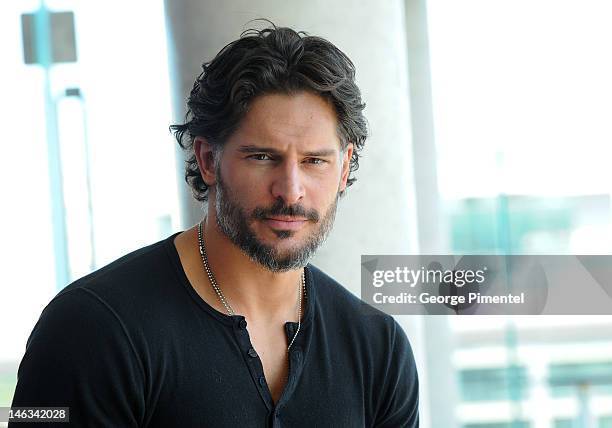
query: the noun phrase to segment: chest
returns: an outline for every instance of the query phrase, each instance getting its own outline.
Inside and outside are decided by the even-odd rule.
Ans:
[[[334,419],[334,426],[371,426],[369,405],[371,386],[366,386],[358,363],[359,359],[355,352],[340,352],[328,346],[339,341],[337,337],[330,338],[321,333],[311,336],[308,328],[301,330],[292,346],[290,380],[285,381],[288,371],[287,347],[289,335],[283,326],[258,327],[255,322],[249,321],[244,330],[237,326],[221,328],[212,319],[210,324],[185,323],[178,330],[164,334],[167,345],[153,356],[151,373],[153,377],[145,419],[149,428],[168,426],[196,427],[212,425],[222,427],[254,427],[269,426],[275,415],[275,407],[266,405],[267,396],[278,404],[283,392],[287,390],[276,426],[291,427],[314,426],[330,426],[330,414]],[[252,346],[258,356],[252,357],[248,352]]]
[[[249,327],[249,335],[252,345],[261,361],[266,381],[274,402],[278,401],[286,384],[289,367],[289,362],[287,350],[288,343],[286,335],[281,325],[274,327],[263,327],[255,325]]]

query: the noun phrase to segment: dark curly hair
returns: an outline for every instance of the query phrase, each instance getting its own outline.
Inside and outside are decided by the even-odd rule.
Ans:
[[[182,148],[191,152],[186,164],[185,180],[191,186],[194,197],[199,201],[207,200],[208,186],[201,177],[193,148],[193,142],[196,135],[205,138],[212,146],[220,149],[238,126],[247,111],[248,106],[257,96],[272,93],[290,94],[300,91],[309,91],[326,99],[334,106],[338,121],[338,135],[344,150],[350,142],[354,145],[347,187],[357,180],[350,175],[359,167],[359,152],[363,148],[368,132],[366,120],[362,113],[365,105],[362,101],[360,91],[355,82],[355,68],[352,62],[341,50],[325,39],[272,24],[272,28],[260,30],[252,29],[243,32],[240,38],[228,44],[209,62],[202,65],[203,70],[196,80],[187,102],[188,109],[184,124],[173,124],[170,128]]]

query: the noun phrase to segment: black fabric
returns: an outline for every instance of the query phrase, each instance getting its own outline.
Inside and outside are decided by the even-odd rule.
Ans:
[[[392,317],[368,306],[311,264],[306,267],[307,298],[300,331],[290,351],[289,379],[276,407],[266,384],[261,362],[250,342],[245,318],[239,315],[227,316],[214,309],[199,297],[188,281],[173,242],[175,236],[138,250],[67,286],[45,307],[28,340],[26,350],[18,372],[18,381],[12,406],[69,406],[71,426],[146,427],[418,427],[418,379],[412,352],[406,334]],[[289,321],[284,327],[289,339],[298,324]],[[8,424],[20,428],[29,424]]]

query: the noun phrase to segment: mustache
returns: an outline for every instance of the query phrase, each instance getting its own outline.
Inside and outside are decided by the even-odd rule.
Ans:
[[[271,207],[267,208],[258,207],[253,210],[252,217],[256,219],[264,219],[274,215],[296,217],[306,218],[306,219],[317,223],[321,219],[319,214],[315,209],[307,210],[301,204],[287,205],[279,198]]]

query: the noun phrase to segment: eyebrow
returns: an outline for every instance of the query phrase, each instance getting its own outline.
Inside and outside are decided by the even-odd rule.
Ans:
[[[238,148],[238,152],[245,153],[267,153],[277,155],[283,154],[278,150],[271,147],[260,146],[250,145],[243,145]],[[336,154],[336,150],[332,149],[324,149],[320,150],[302,153],[305,155],[311,157],[324,157],[331,156]]]

